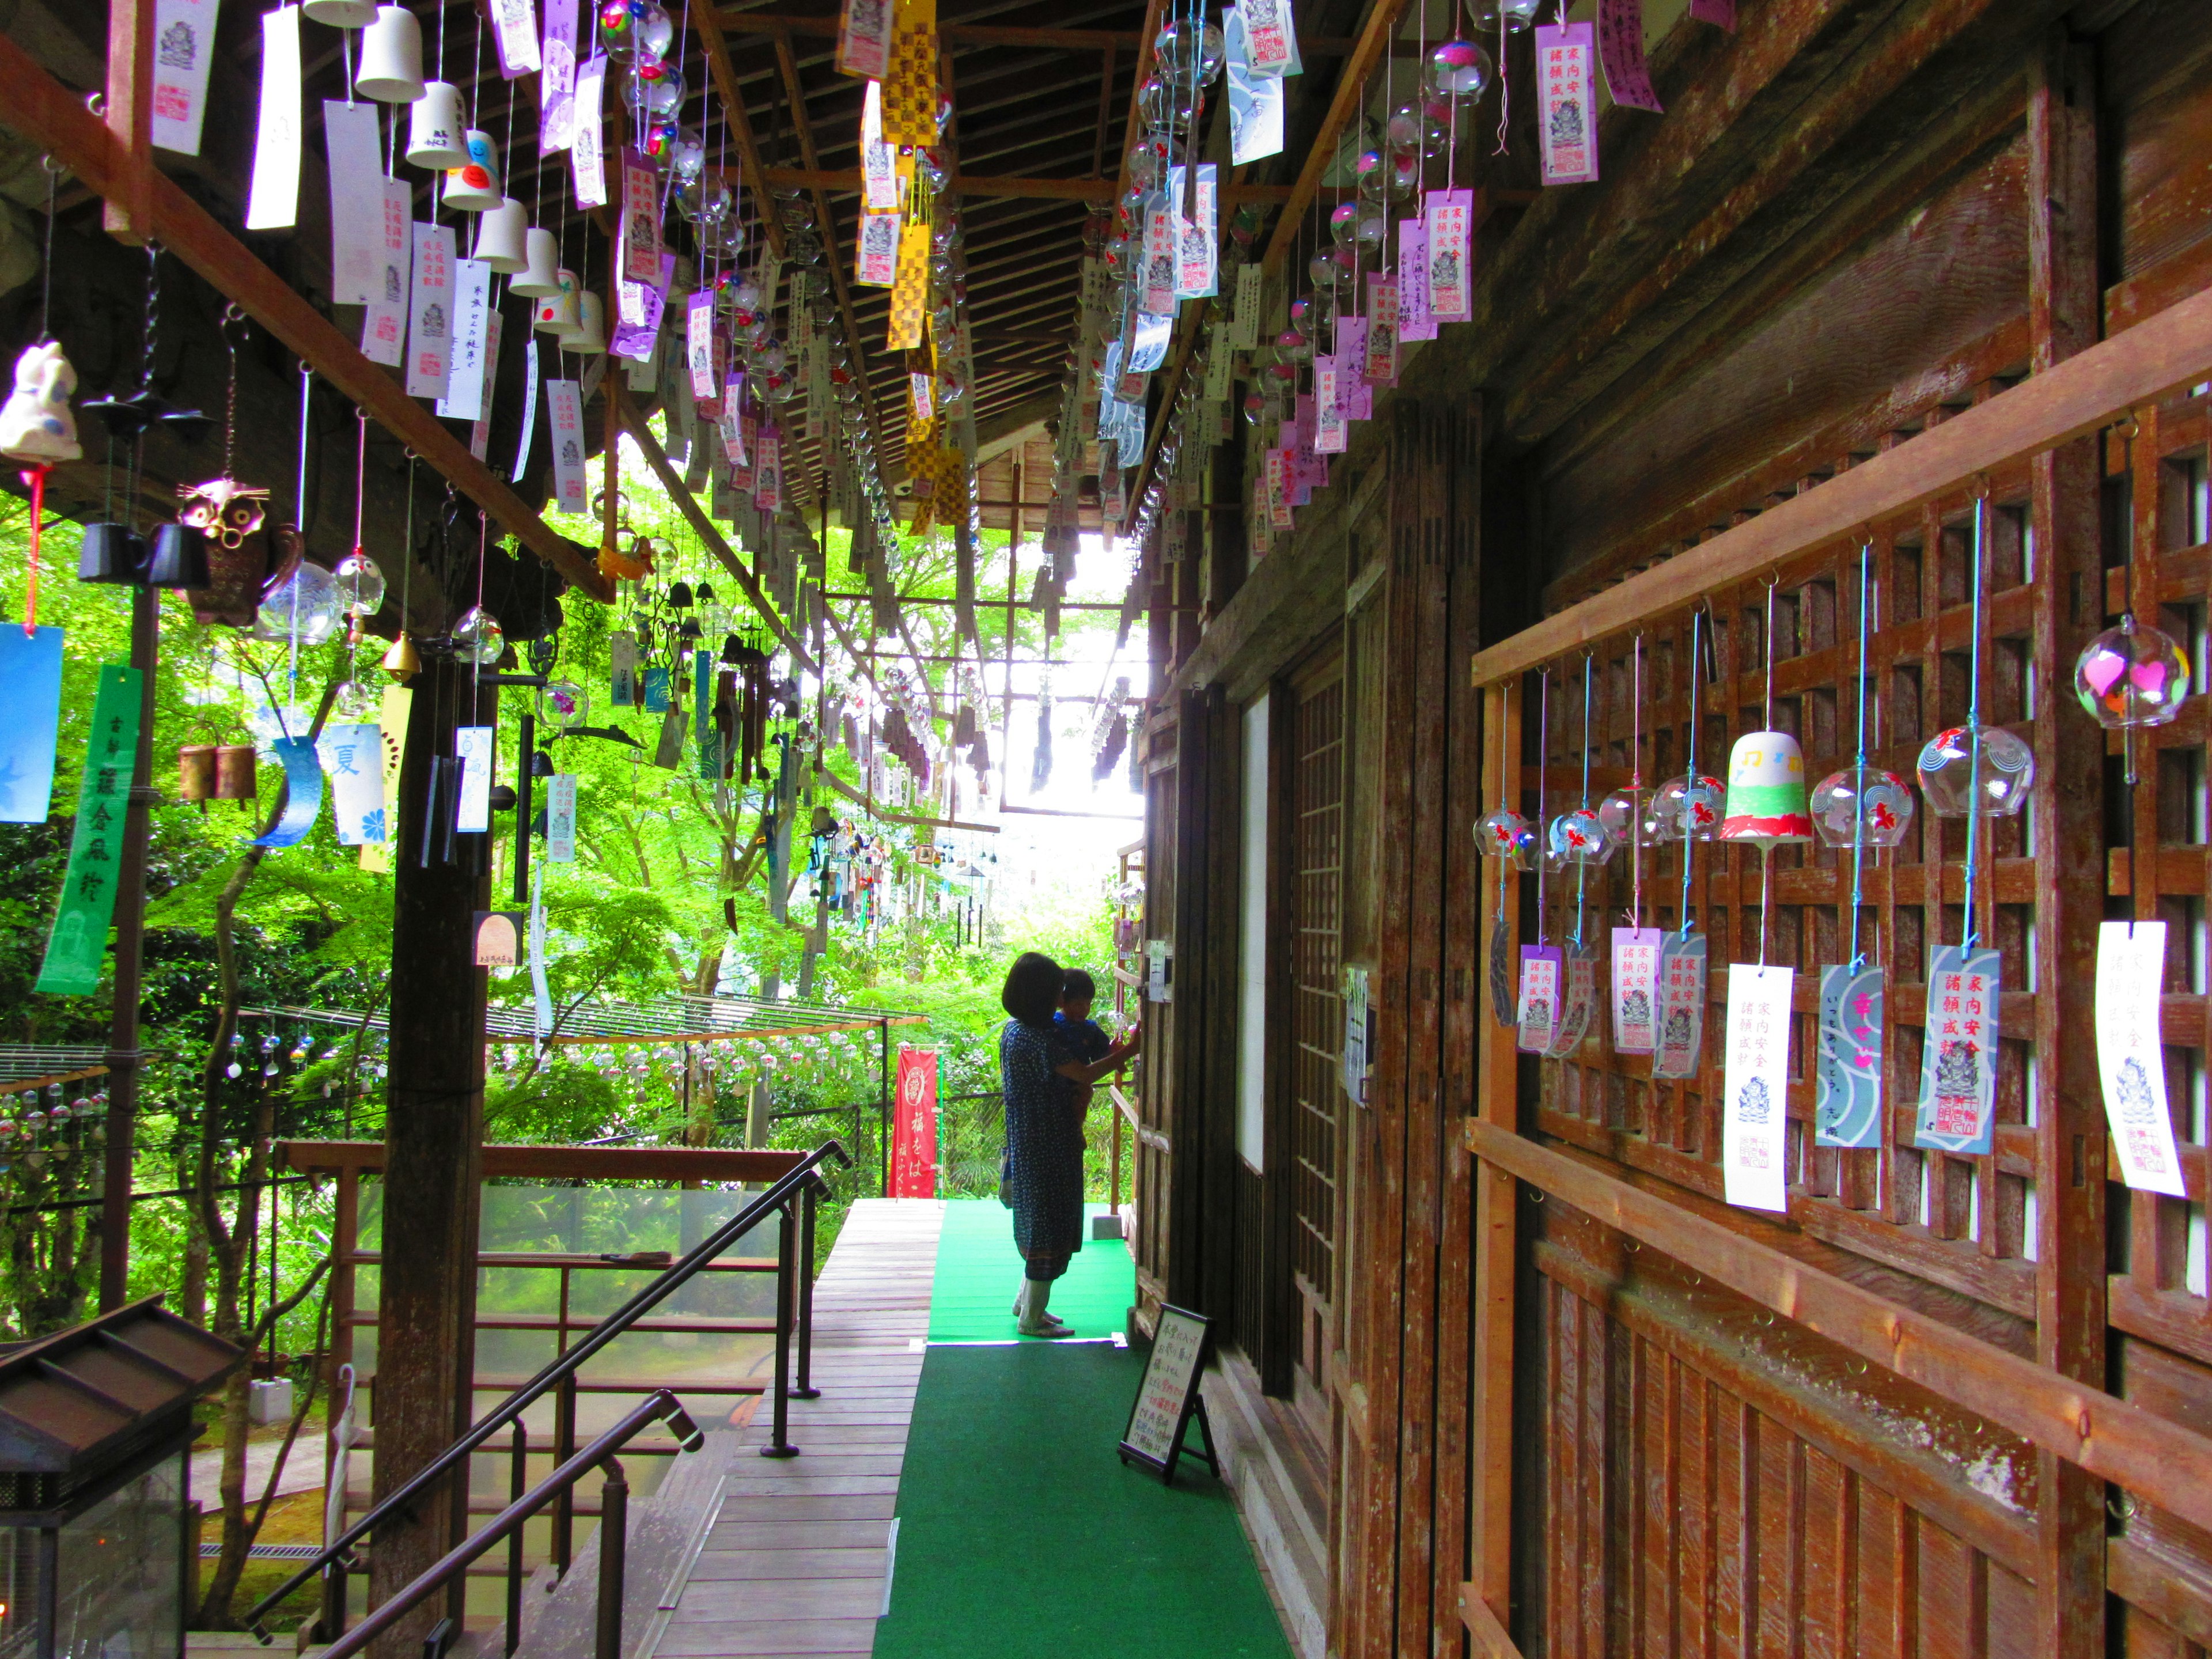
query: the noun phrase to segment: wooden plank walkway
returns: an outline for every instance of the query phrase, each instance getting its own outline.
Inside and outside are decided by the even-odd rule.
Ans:
[[[931,1200],[860,1200],[854,1205],[816,1286],[813,1381],[822,1397],[790,1402],[789,1438],[803,1453],[784,1462],[758,1457],[770,1409],[765,1400],[744,1430],[723,1488],[720,1510],[653,1650],[666,1659],[791,1659],[870,1655],[884,1597],[888,1544],[911,1412],[923,1358],[943,1204]]]

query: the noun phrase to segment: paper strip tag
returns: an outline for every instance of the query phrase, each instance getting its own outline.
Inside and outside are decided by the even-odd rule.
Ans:
[[[1398,372],[1399,285],[1395,278],[1370,274],[1368,280],[1368,325],[1365,336],[1364,378],[1370,386],[1395,386]]]
[[[300,9],[286,4],[262,15],[262,71],[255,155],[245,228],[256,230],[290,228],[296,221],[302,125]]]
[[[690,294],[686,301],[686,349],[692,396],[696,402],[713,402],[719,395],[718,364],[714,324],[715,299],[711,290],[701,289]]]
[[[756,504],[763,512],[771,514],[780,511],[782,506],[782,472],[781,465],[781,430],[772,423],[762,430],[758,437],[758,454],[752,491]]]
[[[864,215],[860,222],[854,279],[858,284],[886,287],[893,285],[897,273],[902,215],[895,214]]]
[[[1886,975],[1881,968],[1836,965],[1821,969],[1816,1081],[1815,1145],[1863,1149],[1882,1146],[1884,1127],[1881,1106]]]
[[[456,753],[461,763],[461,779],[454,826],[459,833],[485,833],[489,828],[489,793],[494,761],[495,727],[487,726],[466,726],[455,728]]]
[[[405,391],[410,396],[426,398],[443,398],[450,374],[453,325],[455,240],[453,229],[417,221],[413,227],[413,262]]]
[[[1409,217],[1399,222],[1398,282],[1399,285],[1399,339],[1407,342],[1433,341],[1437,337],[1437,323],[1430,302],[1426,224],[1420,219]]]
[[[283,810],[274,828],[250,844],[277,850],[295,845],[307,836],[319,814],[324,792],[324,774],[314,744],[306,736],[281,738],[271,747],[284,772],[286,792]]]
[[[528,923],[529,969],[532,988],[534,1035],[541,1037],[550,1036],[555,1027],[555,1018],[546,968],[546,920],[543,900],[544,866],[541,863],[532,868],[531,880],[531,902]]]
[[[1238,267],[1233,313],[1225,331],[1225,343],[1231,349],[1253,350],[1257,349],[1263,299],[1263,270],[1258,263],[1248,263]]]
[[[1162,366],[1172,341],[1174,318],[1171,313],[1164,314],[1141,313],[1136,317],[1126,373],[1132,374],[1148,374]]]
[[[511,482],[521,482],[526,470],[533,444],[540,373],[539,347],[534,338],[525,331],[524,392],[521,416],[521,428],[515,459],[510,476]]]
[[[325,100],[323,104],[327,160],[331,239],[331,301],[336,304],[368,305],[382,289],[384,180],[380,160],[378,105],[366,101],[349,104],[342,100]]]
[[[1737,963],[1729,968],[1727,1004],[1722,1158],[1726,1201],[1731,1205],[1786,1212],[1787,1090],[1793,969]]]
[[[672,708],[664,716],[652,763],[663,769],[674,769],[681,763],[688,715],[683,711]]]
[[[553,447],[556,501],[560,511],[582,514],[587,508],[582,403],[579,383],[567,379],[545,381],[550,428]]]
[[[1596,1009],[1598,965],[1595,944],[1586,943],[1567,948],[1565,962],[1565,992],[1561,1004],[1559,1027],[1546,1054],[1552,1058],[1563,1058],[1578,1049],[1588,1033]]]
[[[895,213],[901,209],[895,150],[883,141],[882,132],[880,81],[871,79],[866,86],[862,114],[860,146],[864,210],[870,214]]]
[[[1556,947],[1525,945],[1521,950],[1521,969],[1516,1008],[1516,1047],[1520,1051],[1542,1054],[1551,1048],[1559,1031],[1561,1002],[1565,991],[1563,952]]]
[[[1967,1155],[1986,1154],[1992,1147],[2000,984],[1998,952],[1987,947],[1967,953],[1960,946],[1941,946],[1932,953],[1928,976],[1922,1075],[1915,1145],[1921,1148]]]
[[[617,324],[609,349],[610,354],[649,366],[654,358],[667,289],[672,280],[676,260],[673,254],[663,253],[653,280],[640,283],[625,278],[617,281]],[[637,389],[633,374],[632,390]]]
[[[155,10],[155,60],[149,136],[153,147],[194,157],[199,154],[210,70],[216,38],[218,0],[157,0]]]
[[[386,804],[398,802],[412,697],[412,690],[403,686],[386,686],[382,692],[379,723],[381,795]],[[365,871],[387,873],[392,867],[392,851],[398,838],[392,834],[396,816],[387,809],[378,823],[378,838],[362,842],[359,866]]]
[[[2160,1022],[2160,1000],[2165,981],[2166,923],[2157,921],[2100,922],[2096,972],[2095,1021],[2099,1070],[2112,1140],[2126,1186],[2133,1189],[2186,1197],[2168,1099]]]
[[[1611,966],[1613,1043],[1617,1052],[1623,1054],[1652,1054],[1658,1048],[1659,966],[1664,936],[1661,929],[1615,927],[1612,932]]]
[[[1238,9],[1247,39],[1247,61],[1249,71],[1258,76],[1275,76],[1300,72],[1291,0],[1241,0]]]
[[[891,0],[845,0],[841,16],[836,64],[840,73],[878,82],[889,74],[891,41]]]
[[[121,856],[122,830],[138,747],[142,677],[139,670],[112,664],[100,667],[74,827],[57,912],[34,989],[49,994],[89,995],[97,990],[116,894],[116,872]],[[60,629],[39,629],[40,635],[52,633],[58,657]],[[20,625],[9,630],[21,637]]]
[[[577,60],[575,56],[577,0],[546,0],[540,80],[538,146],[541,157],[568,149],[572,139]]]
[[[405,182],[386,179],[380,180],[381,228],[376,244],[373,294],[364,315],[361,349],[368,361],[387,367],[399,367],[404,360],[411,286],[411,191]]]
[[[1427,305],[1437,321],[1467,320],[1471,316],[1472,287],[1470,266],[1473,191],[1455,190],[1431,192],[1426,200],[1425,216]]]
[[[1262,74],[1251,68],[1248,33],[1242,6],[1228,8],[1223,15],[1233,166],[1243,166],[1281,153],[1285,140],[1285,90],[1280,73]]]
[[[486,460],[494,404],[492,390],[496,385],[503,330],[503,318],[495,309],[488,314],[483,356],[483,386],[484,390],[479,400],[479,413],[471,426],[470,446],[471,455],[480,462]]]
[[[481,416],[484,398],[489,338],[490,267],[480,261],[460,258],[453,265],[453,299],[457,325],[445,392],[435,405],[439,417],[474,422]]]
[[[1340,402],[1340,381],[1341,377],[1334,356],[1316,359],[1314,379],[1316,424],[1315,447],[1320,453],[1343,453],[1348,446],[1348,427]]]
[[[1190,215],[1181,214],[1185,194],[1184,169],[1179,166],[1170,170],[1169,195],[1176,212],[1175,295],[1177,300],[1211,297],[1218,291],[1217,255],[1218,234],[1215,165],[1207,163],[1198,166]]]
[[[27,636],[20,623],[0,623],[0,684],[7,687],[9,719],[0,725],[0,823],[45,823],[50,814],[57,751],[63,675],[63,629],[42,625]]]
[[[609,649],[611,672],[611,703],[616,707],[631,707],[636,704],[637,690],[638,643],[635,634],[626,631],[618,631],[609,637]]]
[[[1556,26],[1540,26],[1535,29],[1538,82],[1538,118],[1542,181],[1546,185],[1593,182],[1599,177],[1592,50],[1592,26],[1587,21]]]
[[[546,856],[550,863],[570,863],[575,860],[578,775],[556,773],[548,782],[546,805],[547,819]]]
[[[623,150],[620,163],[623,193],[623,215],[618,233],[622,248],[620,267],[623,277],[633,283],[650,285],[659,280],[662,250],[658,189],[653,167],[635,149]]]
[[[576,72],[571,129],[571,142],[575,204],[582,208],[605,205],[608,199],[604,157],[603,93],[608,62],[602,54],[585,62]]]
[[[319,744],[319,758],[331,781],[334,827],[339,845],[354,846],[381,842],[385,837],[385,802],[380,726],[371,722],[325,726]]]
[[[1175,311],[1176,252],[1174,216],[1165,194],[1155,192],[1148,205],[1144,223],[1142,279],[1138,289],[1138,309],[1145,313],[1170,315]]]
[[[1643,0],[1600,0],[1597,24],[1599,50],[1608,91],[1614,104],[1662,113],[1662,106],[1650,82],[1644,52]]]
[[[671,706],[671,672],[666,666],[647,666],[644,671],[641,684],[643,711],[648,714],[665,713]]]
[[[489,0],[503,78],[511,80],[541,70],[542,58],[532,0]]]
[[[1661,1030],[1653,1072],[1655,1078],[1683,1079],[1697,1077],[1703,1065],[1703,1028],[1707,1000],[1708,944],[1702,933],[1670,934],[1661,954],[1659,982]]]

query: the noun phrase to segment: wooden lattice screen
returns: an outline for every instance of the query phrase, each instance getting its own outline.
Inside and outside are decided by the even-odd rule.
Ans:
[[[2212,1036],[2212,798],[2203,679],[2177,722],[2138,736],[2138,783],[2124,787],[2120,736],[2102,732],[2073,700],[2078,645],[2129,602],[2207,667],[2208,456],[2212,397],[2195,392],[2116,413],[2094,441],[2014,447],[2003,463],[1915,491],[1916,503],[1845,533],[1805,538],[1701,589],[1680,580],[1645,615],[1624,598],[1489,674],[1486,796],[1548,817],[1581,804],[1586,750],[1590,805],[1640,770],[1649,787],[1686,768],[1694,612],[1712,643],[1695,748],[1699,771],[1724,777],[1732,740],[1760,726],[1771,651],[1772,726],[1799,738],[1809,782],[1851,763],[1857,711],[1859,541],[1871,543],[1869,761],[1913,781],[1917,811],[1903,846],[1867,858],[1860,921],[1864,951],[1888,971],[1882,1146],[1857,1152],[1814,1145],[1819,969],[1850,958],[1851,854],[1816,845],[1775,851],[1766,961],[1794,968],[1784,1230],[1725,1206],[1719,1149],[1728,963],[1760,959],[1761,864],[1753,848],[1696,844],[1687,899],[1711,959],[1701,1068],[1685,1081],[1655,1080],[1651,1058],[1614,1052],[1605,968],[1589,1033],[1565,1059],[1533,1060],[1486,1014],[1478,1171],[1477,1364],[1492,1376],[1510,1351],[1510,1276],[1497,1176],[1517,1173],[1532,1198],[1576,1185],[1553,1152],[1521,1153],[1498,1129],[1530,1130],[1616,1180],[1530,1216],[1546,1290],[1541,1399],[1481,1403],[1479,1438],[1498,1451],[1540,1421],[1549,1449],[1549,1625],[1568,1648],[1666,1609],[1594,1604],[1580,1592],[1611,1535],[1637,1553],[1698,1549],[1727,1577],[1729,1547],[1772,1526],[1760,1505],[1784,1502],[1792,1520],[1772,1564],[1807,1620],[1842,1630],[1901,1592],[1869,1579],[1881,1515],[1919,1538],[1913,1621],[1948,1620],[1954,1553],[1973,1652],[2032,1644],[2041,1563],[2031,1517],[2073,1509],[2085,1535],[2106,1537],[2108,1586],[2148,1641],[2197,1617],[2173,1599],[2174,1572],[2212,1570],[2208,1535],[2170,1506],[2196,1507],[2178,1464],[2106,1486],[2087,1447],[2056,1446],[2021,1413],[1960,1413],[1991,1349],[2052,1369],[2021,1376],[2059,1411],[2069,1373],[2167,1422],[2201,1427],[2212,1368],[2212,1302],[2206,1297],[2207,1053]],[[1932,814],[1912,775],[1923,741],[1967,717],[1974,501],[1987,495],[1981,716],[2033,745],[2040,772],[2023,816],[1983,820],[1982,875],[1972,900],[2003,971],[1994,1151],[1962,1158],[1914,1146],[1929,952],[1962,936],[1966,823]],[[1737,1317],[1705,1274],[1681,1270],[1664,1216],[1606,1243],[1589,1200],[1634,1189],[1666,1200],[1711,1248],[1717,1224],[1972,1340],[1906,1382],[1862,1360],[1791,1353],[1792,1385],[1700,1352]],[[2097,921],[2130,916],[2169,923],[2161,1034],[2187,1199],[2130,1192],[2105,1161],[2091,1007]],[[1952,1498],[1913,1459],[1860,1441],[1842,1468],[1791,1388],[1973,1444],[1966,1491]],[[1475,1577],[1494,1606],[1504,1587],[1503,1523],[1515,1504],[1498,1455],[1477,1461]],[[1509,956],[1539,922],[1534,876],[1511,878],[1500,925],[1492,865],[1483,872],[1484,962],[1502,926]],[[1632,898],[1626,852],[1586,884],[1581,924],[1602,954]],[[1681,926],[1683,848],[1644,852],[1644,925]],[[1775,498],[1787,499],[2008,391],[1993,381]],[[1610,1429],[1604,1401],[1623,1389],[1642,1403],[1678,1400],[1630,1444]],[[1541,927],[1554,945],[1576,932],[1576,880],[1544,881]],[[1819,1490],[1854,1493],[1849,1525],[1806,1506]],[[1791,1334],[1753,1323],[1740,1340],[1779,1358]],[[1549,745],[1537,752],[1547,678]],[[1631,691],[1641,638],[1643,707]]]

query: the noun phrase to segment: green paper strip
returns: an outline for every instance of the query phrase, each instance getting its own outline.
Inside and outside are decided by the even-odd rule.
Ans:
[[[138,669],[107,664],[100,669],[73,836],[61,901],[34,989],[50,994],[87,996],[97,991],[114,902],[125,818],[139,738],[142,674]]]

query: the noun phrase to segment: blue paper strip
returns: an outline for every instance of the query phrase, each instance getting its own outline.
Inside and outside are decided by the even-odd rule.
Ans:
[[[277,738],[273,748],[284,769],[287,792],[283,810],[274,829],[252,844],[270,848],[282,848],[295,845],[308,834],[319,813],[324,793],[324,775],[314,743],[307,737]]]
[[[62,629],[41,626],[27,637],[20,623],[0,624],[0,689],[4,689],[10,716],[0,725],[0,823],[45,823],[50,815],[56,757],[62,675]]]
[[[1886,975],[1881,967],[1865,967],[1856,972],[1848,965],[1824,967],[1820,981],[1815,1144],[1862,1150],[1882,1145],[1881,1102]]]

